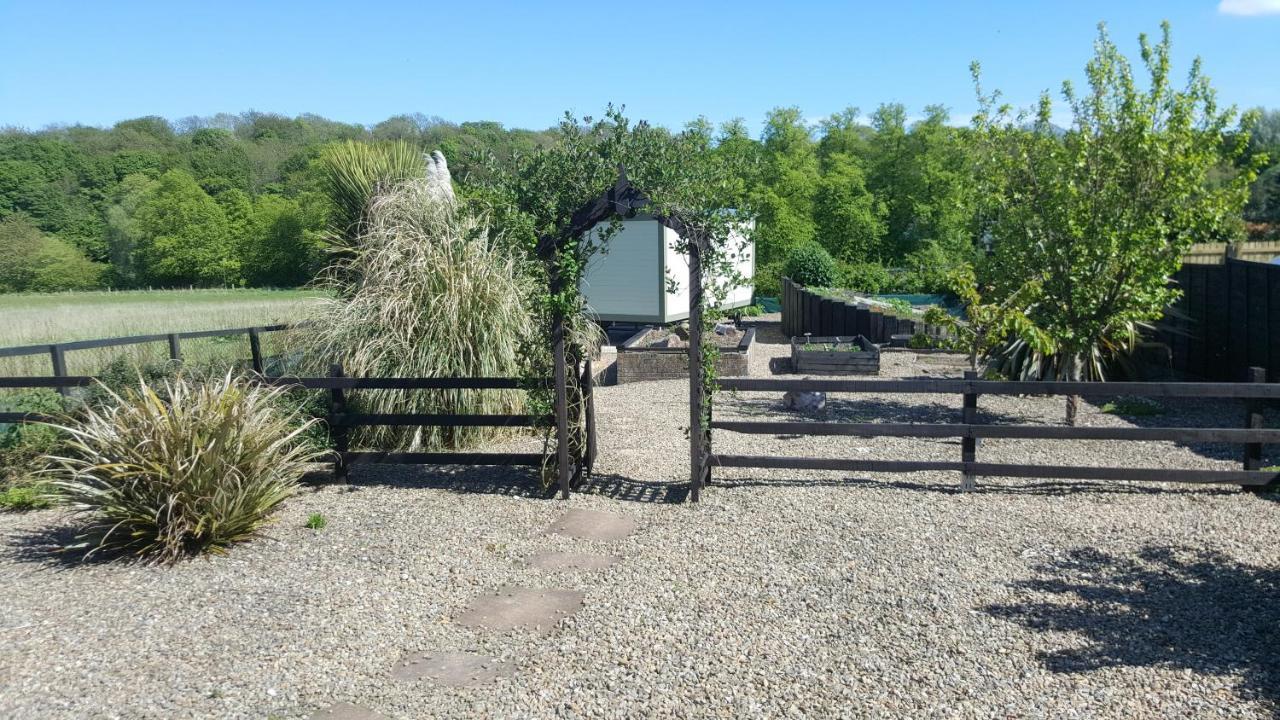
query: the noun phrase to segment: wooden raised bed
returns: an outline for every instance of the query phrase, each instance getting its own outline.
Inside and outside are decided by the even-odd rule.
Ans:
[[[880,369],[880,349],[863,336],[858,335],[850,337],[825,336],[821,337],[793,337],[791,343],[793,372],[804,374],[878,374]]]
[[[617,362],[617,383],[624,383],[648,380],[688,378],[689,373],[688,347],[654,347],[653,341],[668,334],[665,329],[648,327],[642,329],[618,347]],[[720,352],[716,362],[716,375],[723,377],[749,375],[749,357],[756,333],[755,328],[747,328],[736,343],[711,335],[710,341],[720,345]]]

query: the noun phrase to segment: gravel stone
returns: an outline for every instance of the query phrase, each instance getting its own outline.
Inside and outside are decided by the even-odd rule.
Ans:
[[[427,679],[443,685],[459,687],[479,685],[513,673],[515,669],[514,663],[500,661],[492,657],[460,652],[413,653],[400,660],[392,671],[392,677],[397,680],[412,681]]]
[[[978,478],[977,491],[960,494],[958,473],[877,474],[717,468],[698,505],[679,504],[688,475],[686,383],[672,379],[598,388],[600,454],[593,479],[568,501],[541,499],[535,475],[512,469],[352,467],[350,487],[320,486],[287,502],[267,535],[216,557],[160,568],[115,563],[71,564],[45,549],[67,526],[57,510],[0,515],[0,718],[301,718],[342,698],[395,720],[429,717],[587,718],[802,717],[827,718],[1274,718],[1280,690],[1280,562],[1274,549],[1280,526],[1276,497],[1231,487]],[[1115,465],[1169,468],[1239,468],[1239,446],[1144,442],[987,440],[978,449],[979,461]],[[583,593],[583,607],[545,636],[528,629],[484,630],[453,623],[475,598],[511,586],[542,588],[554,581]],[[958,459],[958,442],[927,439],[759,436],[715,433],[717,453]],[[893,422],[958,421],[961,397],[832,395],[817,418]],[[520,669],[476,688],[397,680],[388,671],[400,657],[462,648]],[[1081,424],[1240,426],[1240,404],[1161,400],[1167,414],[1126,420],[1082,402]],[[568,510],[611,512],[637,520],[637,531],[609,542],[545,533]],[[984,422],[1062,423],[1062,399],[982,397],[978,409]],[[722,393],[716,397],[716,418],[790,419],[778,393]],[[543,552],[617,554],[627,560],[587,575],[552,575],[525,560]],[[882,354],[882,375],[958,377],[964,363],[898,352]],[[751,358],[753,376],[769,376],[772,361],[789,353],[774,327],[762,325]],[[520,438],[486,450],[536,451],[537,438]],[[302,527],[313,511],[330,519],[320,532]]]

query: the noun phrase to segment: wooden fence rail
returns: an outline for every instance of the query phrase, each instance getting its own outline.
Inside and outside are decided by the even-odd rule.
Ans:
[[[116,347],[159,342],[167,342],[169,358],[174,361],[182,360],[181,340],[244,335],[248,337],[251,366],[256,373],[264,373],[265,364],[261,346],[261,334],[286,330],[295,327],[287,324],[274,325],[127,336],[0,348],[0,358],[18,357],[48,354],[53,377],[67,377],[66,353],[72,351]],[[67,385],[58,385],[59,392],[66,394]]]
[[[255,377],[256,381],[269,386],[328,391],[330,402],[324,419],[329,427],[335,448],[333,465],[335,477],[345,479],[351,464],[430,464],[484,466],[541,466],[545,457],[540,453],[418,452],[350,450],[350,432],[352,428],[372,426],[513,427],[545,428],[555,425],[556,415],[496,414],[359,413],[349,411],[348,391],[397,389],[402,390],[459,389],[484,390],[500,389],[523,390],[550,389],[556,385],[553,378],[374,378],[345,376],[340,366],[334,364],[329,377]],[[593,395],[594,380],[589,360],[582,372],[585,407],[586,448],[581,457],[572,458],[572,475],[561,474],[561,496],[567,498],[571,488],[592,472],[596,451],[596,422]],[[95,377],[62,375],[49,377],[0,377],[0,388],[68,388],[88,386],[96,382]],[[0,412],[0,423],[56,422],[57,418],[36,413]]]
[[[970,489],[976,476],[1237,484],[1246,487],[1273,486],[1280,482],[1280,473],[1262,470],[1262,445],[1280,443],[1280,429],[1263,429],[1260,402],[1280,398],[1280,385],[1265,383],[1265,371],[1255,368],[1248,383],[1110,383],[985,381],[968,372],[965,379],[911,380],[831,380],[724,378],[718,384],[726,391],[809,391],[859,393],[911,393],[960,394],[962,398],[962,423],[850,423],[711,420],[710,429],[752,434],[878,437],[961,438],[961,458],[955,461],[862,460],[824,457],[792,457],[713,454],[708,457],[709,467],[760,468],[878,472],[958,471],[962,475],[961,488]],[[986,425],[977,423],[977,403],[981,395],[1061,395],[1226,398],[1246,401],[1245,426],[1234,428],[1136,427],[1078,427],[1027,425]],[[1181,470],[1165,468],[1130,468],[977,462],[979,438],[1043,440],[1112,440],[1237,443],[1242,445],[1242,470]]]

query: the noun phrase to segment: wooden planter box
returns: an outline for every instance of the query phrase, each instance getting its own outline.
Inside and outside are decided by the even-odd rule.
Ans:
[[[880,369],[880,350],[862,335],[851,337],[793,337],[791,342],[792,348],[791,357],[794,372],[802,374],[878,374]],[[845,349],[821,350],[803,349],[807,345],[855,345],[862,349],[856,352]]]
[[[618,383],[624,383],[648,380],[688,378],[689,374],[687,348],[657,348],[644,346],[647,337],[655,328],[644,328],[618,347],[616,366]],[[716,362],[716,374],[721,377],[745,376],[749,374],[749,355],[756,333],[755,328],[748,328],[736,348],[722,348]]]

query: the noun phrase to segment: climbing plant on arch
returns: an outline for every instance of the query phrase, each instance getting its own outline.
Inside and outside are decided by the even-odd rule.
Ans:
[[[642,211],[680,233],[681,251],[690,258],[691,276],[699,280],[690,287],[691,317],[691,388],[698,397],[714,389],[714,348],[704,348],[700,330],[714,317],[706,311],[735,281],[735,264],[742,251],[736,214],[726,212],[737,195],[731,156],[716,153],[710,136],[699,126],[677,133],[642,122],[633,125],[620,110],[610,107],[602,119],[565,117],[559,126],[556,142],[516,161],[514,170],[489,172],[483,189],[503,228],[522,239],[546,275],[545,292],[537,298],[536,313],[545,327],[550,347],[529,348],[530,367],[548,370],[555,379],[558,444],[555,468],[562,495],[571,487],[570,463],[585,447],[580,378],[567,370],[586,358],[593,327],[580,289],[590,257],[606,251],[622,220]],[[706,443],[695,442],[691,496],[696,501],[705,465]],[[691,431],[693,438],[706,438],[705,402],[691,403]],[[703,275],[730,281],[702,282]]]

